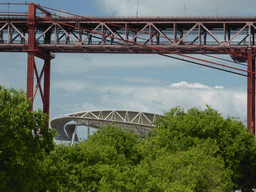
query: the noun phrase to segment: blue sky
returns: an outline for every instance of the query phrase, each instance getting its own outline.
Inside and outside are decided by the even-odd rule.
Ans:
[[[110,54],[56,54],[56,58],[52,60],[51,77],[50,119],[72,112],[103,109],[120,109],[135,110],[162,114],[164,112],[178,105],[186,110],[193,107],[201,107],[203,110],[207,104],[216,109],[226,117],[227,115],[239,117],[243,122],[246,118],[246,101],[247,103],[246,91],[247,81],[245,77],[240,76],[175,60],[157,55],[138,55],[120,54],[116,55]],[[139,16],[186,16],[216,16],[218,3],[218,16],[255,16],[256,1],[244,0],[245,1],[231,0],[143,0],[74,0],[70,1],[66,0],[35,0],[34,2],[46,6],[85,16],[136,16],[137,6],[138,1],[138,8]],[[0,53],[0,82],[7,87],[14,87],[18,89],[26,89],[26,81],[27,53]],[[35,102],[35,108],[42,107],[38,93]],[[36,59],[38,66],[42,65],[42,60]],[[8,6],[1,6],[0,11],[4,11]],[[221,55],[220,57],[230,59],[229,55]],[[14,0],[10,2],[26,2],[22,0]],[[10,7],[10,11],[14,11],[16,8]],[[8,2],[10,1],[1,0],[1,2]]]

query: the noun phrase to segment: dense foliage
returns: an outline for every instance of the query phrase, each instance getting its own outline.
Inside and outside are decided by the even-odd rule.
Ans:
[[[234,189],[240,189],[247,191],[256,186],[256,166],[255,162],[256,154],[256,144],[253,135],[249,133],[244,125],[235,118],[230,118],[225,119],[215,110],[208,106],[205,110],[194,108],[190,109],[187,113],[182,109],[178,107],[172,109],[156,122],[156,128],[148,134],[146,138],[142,139],[128,130],[124,131],[112,124],[102,128],[95,134],[91,136],[86,140],[74,146],[58,146],[52,154],[56,159],[51,159],[51,166],[55,162],[58,170],[63,170],[58,177],[59,185],[70,190],[79,191],[86,191],[90,190],[101,191],[117,190],[126,191],[223,191]]]
[[[225,119],[215,110],[207,106],[207,108],[203,111],[196,108],[191,108],[186,114],[184,110],[178,107],[172,109],[166,113],[166,117],[159,120],[151,140],[155,147],[162,148],[166,148],[169,150],[186,150],[191,146],[196,146],[198,142],[208,139],[213,139],[218,147],[215,156],[220,155],[223,159],[225,163],[225,167],[232,170],[232,176],[233,188],[238,188],[246,190],[256,186],[256,143],[254,137],[241,122],[234,118],[230,118]]]
[[[113,124],[101,127],[97,132],[85,140],[73,145],[53,145],[53,132],[44,132],[44,123],[47,117],[40,110],[29,112],[31,108],[30,102],[26,100],[24,92],[0,87],[0,191],[80,191],[170,191],[195,192],[212,191],[229,191],[233,189],[241,189],[246,192],[256,187],[256,143],[253,135],[249,133],[244,125],[234,117],[225,119],[216,111],[208,106],[205,110],[193,108],[186,112],[178,106],[165,113],[165,117],[157,119],[155,130],[148,133],[147,138],[141,138],[129,130],[124,130]],[[40,127],[42,135],[36,136]]]
[[[192,147],[185,151],[168,151],[164,149],[155,150],[150,152],[146,145],[148,141],[141,139],[130,131],[125,131],[111,124],[103,127],[96,133],[87,140],[73,146],[61,145],[56,147],[56,151],[51,153],[48,160],[49,170],[54,170],[50,178],[55,178],[55,185],[50,188],[53,192],[65,188],[71,191],[109,191],[114,190],[129,191],[203,191],[206,189],[210,191],[219,191],[228,189],[231,184],[230,175],[231,171],[225,168],[224,161],[220,156],[214,157],[218,147],[213,142],[209,140],[199,143],[197,147]],[[154,157],[149,155],[154,153]]]
[[[44,128],[47,117],[41,110],[29,112],[31,109],[30,101],[26,100],[26,94],[22,91],[17,91],[13,89],[6,89],[0,85],[0,183],[0,191],[33,191],[40,188],[43,182],[41,175],[42,171],[40,168],[40,161],[44,159],[47,151],[53,150],[54,146],[53,137],[53,133],[49,132],[45,132]],[[36,136],[36,134],[40,127],[44,136],[42,140],[42,135]]]

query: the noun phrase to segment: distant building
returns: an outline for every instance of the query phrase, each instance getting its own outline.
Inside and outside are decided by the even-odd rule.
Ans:
[[[61,117],[51,120],[50,124],[51,128],[57,130],[59,135],[54,139],[62,141],[69,141],[73,142],[78,141],[77,130],[78,126],[88,127],[88,136],[89,134],[90,128],[98,128],[101,126],[106,125],[113,122],[119,126],[124,129],[133,129],[135,134],[140,134],[141,136],[145,136],[149,130],[155,129],[153,123],[155,122],[157,117],[163,117],[163,115],[155,114],[151,113],[134,111],[118,110],[100,110],[96,111],[90,111],[67,114]]]

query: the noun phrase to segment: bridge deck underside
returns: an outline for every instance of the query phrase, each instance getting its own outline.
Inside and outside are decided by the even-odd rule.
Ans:
[[[206,19],[200,18],[183,19],[165,18],[161,19],[153,18],[138,18],[138,20],[129,18],[117,19],[111,19],[101,18],[101,21],[97,18],[84,19],[72,18],[61,19],[57,18],[46,19],[38,17],[36,25],[36,38],[37,46],[46,51],[58,53],[133,53],[148,53],[153,54],[171,52],[187,54],[201,54],[205,53],[212,54],[221,54],[232,49],[240,49],[255,46],[256,18],[226,18],[214,19],[210,18]],[[26,17],[0,17],[0,52],[24,52],[24,47],[28,47],[28,30]]]

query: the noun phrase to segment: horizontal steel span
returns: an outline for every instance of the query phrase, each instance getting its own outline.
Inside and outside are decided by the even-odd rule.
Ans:
[[[30,3],[28,9],[28,14],[23,12],[4,12],[4,14],[0,14],[0,52],[28,52],[27,83],[27,98],[30,99],[32,105],[38,89],[42,99],[44,113],[49,115],[50,93],[50,69],[51,61],[54,57],[53,53],[113,53],[154,54],[159,54],[164,56],[181,60],[195,64],[201,65],[247,77],[247,126],[249,131],[255,135],[255,46],[256,17],[240,18],[224,17],[226,18],[207,18],[203,17],[189,18],[165,18],[161,17],[147,18],[101,18],[83,17],[54,9]],[[247,62],[247,70],[245,70],[190,56],[184,54],[230,54],[232,58],[235,62]],[[187,58],[237,70],[248,73],[246,75],[188,60]],[[44,65],[40,73],[38,72],[35,61],[35,56],[44,60]],[[66,15],[71,15],[74,17],[65,17],[53,15],[49,10],[60,12]],[[174,54],[185,57],[186,59],[174,57],[168,54]],[[34,76],[36,76],[37,83],[34,89]],[[44,80],[43,89],[41,84],[42,76]],[[43,18],[42,13],[46,15]],[[42,12],[38,14],[38,10]]]
[[[147,53],[151,53],[161,54],[166,50],[178,53],[189,54],[224,54],[228,51],[233,51],[255,47],[256,17],[238,18],[231,17],[209,18],[204,17],[184,18],[166,17],[140,18],[107,18],[102,17],[94,18],[45,16],[47,17],[36,17],[35,26],[36,47],[46,51],[56,53],[136,53],[140,54]],[[0,16],[0,52],[20,52],[27,51],[28,43],[28,16]]]

